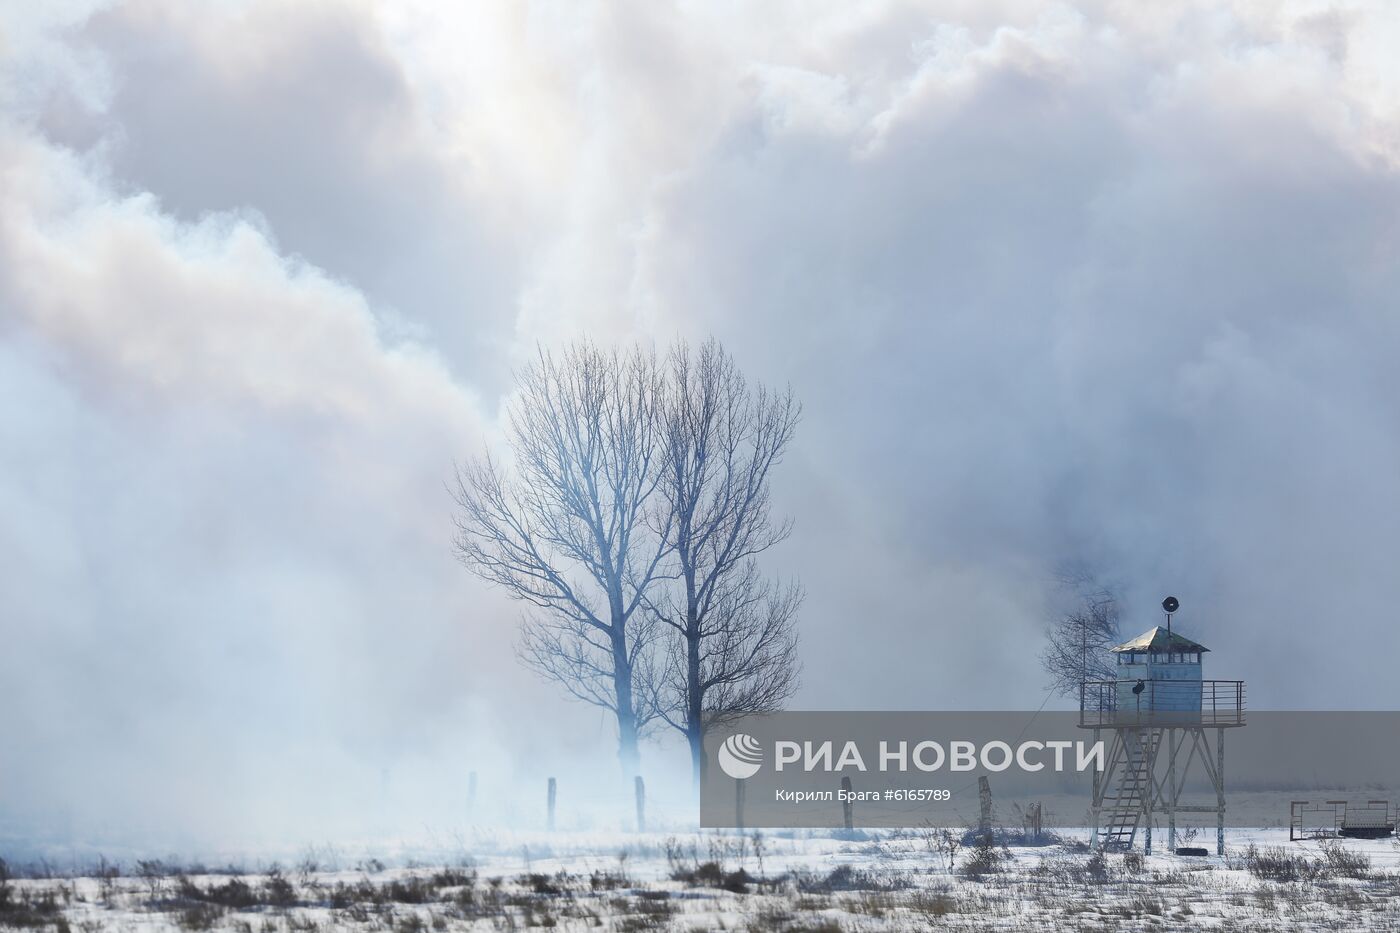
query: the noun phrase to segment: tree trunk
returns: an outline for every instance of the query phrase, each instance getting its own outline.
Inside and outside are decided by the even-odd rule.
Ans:
[[[624,776],[630,784],[640,773],[640,762],[638,744],[638,726],[634,704],[631,666],[623,627],[619,625],[614,627],[611,639],[614,667],[614,683],[619,742],[619,759]]]
[[[619,743],[619,761],[624,775],[629,781],[640,774],[640,761],[638,743],[638,733],[635,716],[630,710],[623,710],[618,713]]]
[[[690,749],[692,760],[693,784],[695,789],[698,790],[704,777],[704,770],[706,764],[703,745],[703,734],[699,728],[688,730],[686,734]]]
[[[687,695],[686,730],[691,748],[694,786],[698,789],[702,777],[703,755],[703,695],[701,685],[700,654],[700,639],[698,633],[698,625],[692,623],[687,632]]]
[[[688,543],[688,537],[683,537],[677,551],[681,562],[686,592],[686,625],[685,629],[686,655],[685,731],[691,750],[693,787],[698,792],[703,776],[704,759],[703,744],[703,724],[704,698],[701,677],[701,621],[699,615],[695,569]],[[689,536],[689,515],[684,515],[681,521],[682,532]]]

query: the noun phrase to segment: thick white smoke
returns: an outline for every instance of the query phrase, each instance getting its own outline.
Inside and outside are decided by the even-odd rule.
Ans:
[[[1376,5],[951,3],[685,8],[558,5],[186,4],[141,1],[7,10],[0,64],[0,702],[10,723],[0,765],[0,828],[11,839],[211,848],[460,823],[467,771],[528,786],[555,772],[611,774],[608,723],[519,671],[510,654],[517,609],[452,563],[445,482],[454,462],[492,444],[512,364],[541,341],[720,337],[754,378],[793,385],[807,413],[775,491],[797,527],[771,566],[805,581],[803,707],[1037,707],[1043,696],[1036,658],[1053,568],[1077,560],[1126,585],[1127,627],[1146,628],[1166,591],[1183,598],[1179,627],[1211,646],[1210,672],[1250,680],[1251,702],[1274,707],[1387,706],[1400,515],[1400,391],[1396,381],[1400,118],[1396,14]],[[651,747],[652,768],[684,772],[683,754]]]

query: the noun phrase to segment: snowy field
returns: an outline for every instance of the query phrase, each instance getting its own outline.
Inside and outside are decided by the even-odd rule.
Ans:
[[[557,834],[484,833],[459,839],[429,862],[411,858],[398,861],[312,850],[282,865],[181,866],[167,862],[106,863],[80,875],[40,865],[10,866],[0,894],[0,925],[7,929],[100,930],[225,930],[255,933],[349,929],[398,931],[501,930],[536,927],[570,930],[736,930],[803,931],[960,929],[973,930],[1400,930],[1400,850],[1392,840],[1288,842],[1286,831],[1232,832],[1226,858],[1092,854],[1076,839],[1038,847],[963,847],[949,853],[949,836],[924,830],[859,833],[844,839],[821,833]]]

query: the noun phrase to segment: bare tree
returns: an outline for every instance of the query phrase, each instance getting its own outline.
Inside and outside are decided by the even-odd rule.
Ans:
[[[1073,592],[1076,604],[1053,622],[1047,634],[1047,643],[1041,655],[1042,666],[1051,679],[1049,687],[1059,695],[1079,699],[1082,684],[1088,681],[1115,679],[1114,658],[1109,650],[1121,642],[1117,598],[1112,587],[1101,584],[1088,571],[1072,570],[1060,573],[1061,586]]]
[[[458,469],[453,495],[457,503],[455,551],[467,568],[528,605],[518,652],[523,662],[577,698],[615,712],[622,768],[629,778],[639,772],[638,734],[656,714],[650,685],[655,622],[639,609],[669,549],[669,515],[652,496],[663,476],[661,403],[664,375],[653,353],[604,351],[584,341],[555,356],[543,350],[517,377],[519,394],[509,409],[507,437],[514,463],[510,473],[489,456]]]
[[[668,539],[675,556],[675,583],[647,600],[649,610],[672,634],[656,703],[662,717],[687,737],[697,782],[703,767],[702,727],[707,716],[712,721],[778,708],[798,687],[795,620],[803,595],[800,585],[769,580],[759,572],[756,557],[788,536],[791,522],[771,517],[770,477],[792,437],[801,410],[789,391],[775,394],[761,386],[750,386],[721,345],[711,338],[694,355],[683,342],[669,353],[663,439],[664,478],[659,491],[669,508]]]

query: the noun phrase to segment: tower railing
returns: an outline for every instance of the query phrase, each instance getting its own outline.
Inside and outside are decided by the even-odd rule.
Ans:
[[[1245,725],[1245,686],[1243,681],[1211,680],[1124,680],[1085,681],[1081,686],[1079,726],[1085,727],[1123,728],[1185,726],[1232,727]]]

